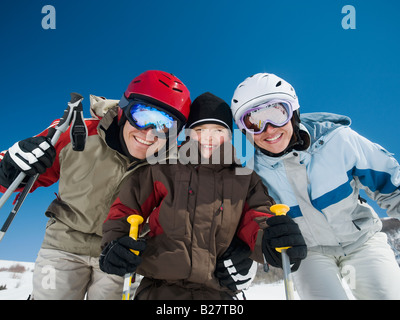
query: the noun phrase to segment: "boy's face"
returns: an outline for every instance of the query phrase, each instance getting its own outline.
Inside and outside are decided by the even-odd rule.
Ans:
[[[230,130],[221,125],[215,124],[201,124],[192,128],[191,134],[191,138],[198,141],[201,154],[203,158],[209,158],[216,149],[223,143],[230,140]]]
[[[166,139],[162,139],[152,133],[153,129],[151,128],[140,130],[134,127],[127,120],[124,125],[123,132],[123,137],[128,150],[130,154],[134,157],[138,159],[145,159],[146,155],[149,156],[155,153],[155,152],[163,147],[167,140]]]

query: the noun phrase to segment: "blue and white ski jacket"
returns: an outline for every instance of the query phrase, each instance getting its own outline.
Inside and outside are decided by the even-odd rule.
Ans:
[[[268,188],[270,194],[277,203],[283,203],[290,206],[289,214],[298,224],[306,241],[309,250],[335,255],[346,255],[360,246],[377,232],[381,230],[381,221],[371,206],[358,199],[360,189],[364,189],[367,195],[386,211],[389,216],[400,218],[400,165],[385,149],[361,136],[350,128],[351,121],[349,117],[327,113],[309,113],[301,116],[301,129],[307,132],[311,138],[310,147],[304,151],[292,151],[285,155],[277,158],[267,156],[256,149],[254,164],[254,168]]]

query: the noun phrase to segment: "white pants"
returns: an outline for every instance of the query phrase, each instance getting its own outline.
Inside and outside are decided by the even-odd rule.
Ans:
[[[314,299],[345,300],[349,298],[342,284],[342,280],[347,282],[353,296],[357,299],[381,300],[386,299],[400,299],[400,269],[395,259],[394,253],[388,244],[386,234],[379,232],[370,239],[361,247],[352,253],[346,256],[332,256],[314,252],[308,252],[307,258],[303,260],[298,270],[293,273],[293,280],[297,291],[301,299]]]
[[[98,258],[87,256],[78,255],[62,251],[42,248],[39,252],[35,265],[33,276],[33,288],[32,299],[37,300],[81,300],[85,299],[92,300],[122,300],[123,277],[106,274],[100,270]]]

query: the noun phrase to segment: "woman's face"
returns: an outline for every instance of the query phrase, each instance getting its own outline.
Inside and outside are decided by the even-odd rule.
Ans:
[[[293,133],[293,128],[292,123],[290,120],[287,124],[281,127],[274,127],[270,125],[267,125],[267,129],[261,133],[253,135],[254,142],[261,148],[270,152],[274,154],[278,154],[284,151],[288,146],[291,140]]]

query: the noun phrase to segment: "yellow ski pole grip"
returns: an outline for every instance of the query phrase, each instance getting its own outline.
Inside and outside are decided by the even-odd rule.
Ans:
[[[281,215],[286,215],[286,213],[290,210],[289,206],[282,204],[276,204],[272,206],[271,205],[270,210],[278,216]],[[290,247],[285,247],[275,248],[276,250],[277,251],[281,253],[282,251],[287,249],[291,247],[289,246]]]
[[[144,221],[143,217],[139,215],[130,215],[127,219],[127,221],[130,225],[130,229],[129,236],[134,239],[137,240],[138,236],[139,225]],[[124,280],[122,296],[122,300],[130,300],[130,289],[134,273],[128,273],[124,275]],[[130,249],[134,254],[139,255],[139,252],[135,250],[131,249]]]
[[[138,236],[139,225],[144,221],[143,217],[139,215],[130,215],[127,219],[127,220],[130,225],[130,229],[129,236],[134,239],[137,240]],[[137,255],[139,255],[139,252],[135,250],[131,249],[130,250]]]

